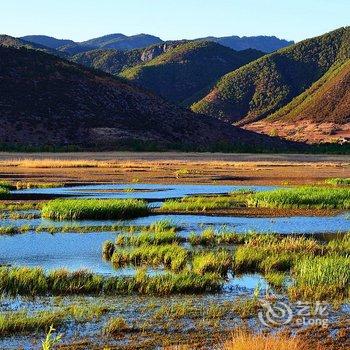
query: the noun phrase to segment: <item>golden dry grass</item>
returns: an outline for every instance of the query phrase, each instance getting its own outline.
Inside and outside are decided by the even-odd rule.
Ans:
[[[258,334],[252,335],[252,334],[241,331],[232,335],[232,338],[223,345],[223,350],[299,350],[308,348],[306,344],[300,339],[295,337],[289,337],[281,335],[270,335]]]
[[[105,182],[176,183],[259,184],[268,184],[285,185],[305,183],[324,183],[324,179],[336,177],[350,177],[350,164],[347,156],[292,155],[206,154],[156,153],[137,153],[119,152],[107,153],[82,153],[20,154],[0,153],[0,172],[6,180],[29,182],[62,182],[66,183],[79,182]]]

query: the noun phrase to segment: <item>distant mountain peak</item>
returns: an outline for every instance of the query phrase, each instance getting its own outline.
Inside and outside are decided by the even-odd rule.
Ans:
[[[67,39],[58,39],[50,36],[44,35],[29,35],[25,36],[20,38],[20,39],[35,43],[41,45],[51,48],[56,49],[62,46],[75,43],[74,42],[74,41]]]

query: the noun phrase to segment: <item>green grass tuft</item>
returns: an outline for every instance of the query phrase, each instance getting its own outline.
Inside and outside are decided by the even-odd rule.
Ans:
[[[320,300],[329,299],[350,299],[350,256],[328,255],[330,256],[312,257],[304,258],[296,263],[293,270],[294,285],[289,290],[290,294],[294,299],[296,298]]]
[[[301,187],[300,187],[299,188],[283,189],[279,189],[271,191],[257,193],[253,196],[249,197],[248,202],[249,206],[259,207],[280,208],[302,208],[325,209],[350,209],[350,189],[340,188]]]
[[[350,178],[329,178],[331,179],[326,179],[325,182],[327,184],[336,186],[340,185],[341,186],[346,186],[350,185]]]
[[[134,199],[56,199],[45,204],[42,209],[42,217],[51,219],[62,220],[91,219],[128,219],[146,215],[149,214],[150,210],[146,202]]]
[[[147,275],[145,271],[141,270],[133,277],[122,276],[114,277],[106,277],[86,271],[81,271],[69,272],[65,270],[57,270],[46,273],[41,268],[17,267],[0,267],[0,293],[4,295],[19,296],[74,295],[80,294],[83,295],[127,295],[135,293],[146,294],[165,295],[177,293],[195,293],[214,292],[219,291],[223,283],[222,279],[218,274],[208,273],[201,276],[190,271],[183,271],[179,273],[168,273],[160,275],[152,276]]]

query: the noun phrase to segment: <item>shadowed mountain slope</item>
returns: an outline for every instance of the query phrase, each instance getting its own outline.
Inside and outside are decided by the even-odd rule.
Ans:
[[[280,148],[288,143],[229,126],[214,118],[196,115],[189,111],[172,105],[154,95],[112,76],[94,71],[47,54],[34,50],[0,47],[0,144],[5,145],[32,145],[39,146],[52,145],[56,146],[69,145],[79,145],[83,150],[92,147],[99,149],[114,149],[118,146],[133,142],[155,143],[165,149],[173,147],[184,147],[188,145],[195,148],[210,149],[211,145],[222,144],[240,147]]]
[[[183,42],[167,42],[158,45],[154,45],[147,48],[125,51],[110,49],[99,49],[86,52],[82,52],[75,55],[70,58],[72,61],[92,68],[99,69],[111,74],[119,74],[122,70],[147,62],[181,44]]]
[[[0,35],[0,46],[18,48],[16,49],[23,48],[37,50],[62,57],[65,57],[65,54],[48,47],[42,45],[16,38],[6,35]]]
[[[224,74],[262,56],[264,54],[255,50],[249,50],[237,52],[228,48],[212,42],[204,41],[195,41],[185,43],[169,50],[165,53],[146,63],[123,71],[121,76],[135,83],[140,86],[150,90],[172,102],[186,105],[204,95],[210,85]]]

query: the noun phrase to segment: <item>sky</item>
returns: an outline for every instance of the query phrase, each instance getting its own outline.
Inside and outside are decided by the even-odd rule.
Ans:
[[[81,41],[111,33],[122,33],[128,35],[144,33],[160,36],[163,40],[180,39],[190,39],[208,36],[222,36],[237,35],[242,36],[265,35],[274,35],[281,38],[298,41],[324,33],[340,27],[350,25],[350,0],[0,0],[0,33],[17,37],[25,35],[41,34]]]

